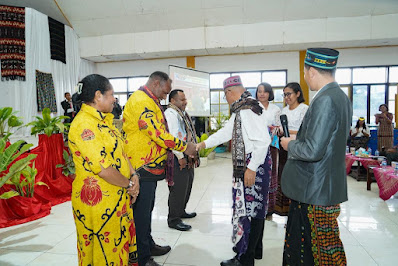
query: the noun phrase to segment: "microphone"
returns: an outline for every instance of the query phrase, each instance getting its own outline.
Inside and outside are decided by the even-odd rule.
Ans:
[[[281,123],[284,133],[284,137],[290,137],[289,131],[288,128],[288,121],[287,116],[283,114],[283,115],[280,116],[280,119]]]

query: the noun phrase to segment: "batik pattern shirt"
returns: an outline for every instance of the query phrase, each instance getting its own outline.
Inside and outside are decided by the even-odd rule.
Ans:
[[[109,113],[105,114],[88,105],[83,104],[82,108],[71,124],[69,135],[69,145],[76,168],[76,177],[72,186],[72,205],[76,228],[79,265],[128,265],[129,257],[136,261],[136,236],[130,197],[125,188],[112,185],[97,175],[104,168],[113,167],[128,179],[130,175],[130,169],[127,157],[124,150],[124,141],[119,132],[112,124],[113,115]]]
[[[124,136],[127,142],[126,151],[132,165],[135,169],[143,169],[154,175],[162,175],[165,171],[165,166],[167,155],[167,149],[176,150],[182,152],[186,150],[187,144],[183,141],[175,137],[166,130],[166,122],[162,111],[154,100],[149,97],[144,91],[138,90],[131,95],[125,107],[123,115],[123,126]]]

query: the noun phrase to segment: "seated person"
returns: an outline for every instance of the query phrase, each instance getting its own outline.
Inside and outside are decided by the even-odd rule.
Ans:
[[[387,160],[387,165],[391,165],[391,162],[394,161],[398,161],[398,145],[397,145],[392,148],[388,149],[385,151],[381,151],[380,154],[381,156],[385,156]]]
[[[355,151],[356,150],[361,147],[365,149],[367,149],[367,144],[369,140],[370,132],[369,127],[367,127],[365,123],[365,119],[362,117],[360,117],[357,122],[355,126],[350,130],[350,145],[351,147],[355,147]]]

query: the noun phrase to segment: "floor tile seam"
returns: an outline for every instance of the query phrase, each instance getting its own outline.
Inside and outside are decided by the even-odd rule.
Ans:
[[[71,255],[75,255],[77,254],[65,253],[49,252],[49,251],[57,246],[63,241],[70,237],[71,236],[76,234],[76,231],[71,233],[70,234],[56,244],[50,249],[46,251],[44,251],[44,253],[57,254],[66,254]]]
[[[164,265],[167,261],[167,260],[171,254],[173,250],[176,246],[178,242],[181,237],[183,232],[181,232],[177,238],[174,244],[171,248],[170,252],[168,252],[166,257],[162,265]]]
[[[39,257],[45,253],[46,252],[40,251],[30,251],[17,249],[13,249],[3,248],[5,249],[14,251],[18,251],[20,252],[22,251],[32,253],[41,253],[39,254],[34,258],[28,262],[27,261],[25,265],[28,265]]]
[[[195,212],[201,202],[204,196],[208,190],[209,187],[211,183],[215,178],[214,175],[212,179],[211,177],[211,181],[210,179],[206,186],[206,188],[203,193],[199,200],[194,209]]]

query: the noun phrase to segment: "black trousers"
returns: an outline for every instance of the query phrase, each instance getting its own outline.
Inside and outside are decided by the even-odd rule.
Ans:
[[[184,213],[185,209],[190,197],[194,176],[194,168],[188,168],[188,166],[181,170],[177,159],[175,156],[174,161],[174,186],[169,186],[169,197],[168,202],[169,208],[168,221],[168,225],[175,225],[181,221],[181,217]]]
[[[153,239],[151,235],[151,227],[152,213],[154,206],[156,189],[157,185],[157,181],[140,181],[140,192],[138,197],[133,207],[135,224],[136,228],[137,249],[138,253],[138,262],[140,266],[144,266],[146,262],[150,259],[151,255],[150,250],[155,244]]]
[[[264,226],[264,219],[258,219],[252,218],[251,221],[250,229],[249,242],[247,250],[244,254],[243,253],[239,259],[239,260],[243,266],[254,266],[255,257],[256,249],[258,249],[258,245],[261,245],[261,250],[262,248],[262,241]]]

